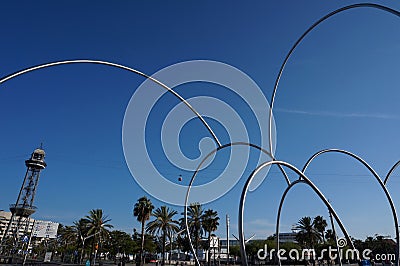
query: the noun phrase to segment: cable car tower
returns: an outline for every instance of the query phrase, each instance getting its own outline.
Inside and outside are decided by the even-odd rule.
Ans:
[[[3,236],[0,247],[0,254],[5,254],[6,250],[9,256],[22,251],[27,251],[28,247],[28,243],[27,239],[29,239],[28,233],[32,233],[33,225],[29,223],[31,222],[30,216],[38,209],[33,205],[39,180],[40,173],[47,165],[44,160],[45,154],[41,144],[41,147],[34,150],[29,159],[24,162],[27,168],[25,176],[15,204],[10,204],[10,210],[12,214],[6,230]]]

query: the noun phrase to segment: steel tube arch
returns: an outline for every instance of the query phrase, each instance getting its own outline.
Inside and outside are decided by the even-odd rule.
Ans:
[[[394,171],[400,164],[400,160],[396,162],[389,171],[386,176],[384,182],[383,182],[386,187],[387,182]]]
[[[399,265],[399,253],[400,249],[399,236],[399,227],[397,214],[395,206],[389,192],[386,187],[384,183],[380,177],[372,167],[365,161],[360,157],[352,153],[345,150],[335,149],[326,149],[318,152],[311,156],[304,166],[302,171],[304,174],[308,167],[314,159],[325,153],[339,153],[347,155],[355,159],[367,168],[370,172],[375,178],[384,192],[390,206],[394,222],[396,237],[396,265]],[[394,170],[396,164],[392,169]],[[301,176],[298,178],[300,179],[303,177]]]
[[[212,136],[218,147],[215,151],[205,158],[201,164],[202,165],[207,158],[220,149],[234,145],[247,145],[258,149],[269,155],[271,154],[264,149],[261,148],[256,145],[248,143],[246,144],[242,143],[238,143],[222,145],[215,133],[204,119],[185,99],[172,89],[163,83],[152,77],[142,72],[132,68],[119,64],[111,62],[101,60],[83,59],[77,59],[75,60],[68,60],[52,62],[38,65],[21,70],[5,76],[0,79],[0,84],[4,83],[12,79],[24,74],[45,68],[61,65],[74,64],[83,64],[81,63],[96,64],[110,66],[118,68],[129,71],[149,79],[162,87],[171,93],[187,106],[201,121],[206,128]],[[287,183],[291,183],[285,173],[281,167],[282,174],[283,173]],[[194,254],[198,263],[197,257],[195,253],[191,242],[190,243],[193,254]],[[188,234],[190,242],[190,234]],[[187,203],[186,205],[186,209],[187,211]],[[186,223],[187,225],[187,218]],[[188,227],[187,230],[188,233]]]
[[[188,237],[190,247],[192,252],[194,256],[196,265],[200,265],[197,255],[193,246],[192,240],[191,240],[189,227],[187,219],[188,201],[189,201],[190,191],[193,185],[195,179],[198,173],[202,166],[207,160],[209,158],[217,152],[225,148],[233,146],[247,146],[255,148],[266,154],[272,158],[272,156],[270,152],[254,144],[245,142],[232,142],[234,143],[229,143],[216,148],[206,155],[200,163],[196,169],[189,183],[188,188],[185,199],[184,212],[184,217],[186,233]],[[288,185],[291,183],[287,175],[283,170],[284,169],[280,168],[283,175]]]
[[[68,60],[52,62],[31,67],[13,73],[1,78],[0,80],[0,84],[19,76],[33,71],[41,69],[60,65],[88,63],[89,64],[97,64],[115,67],[129,71],[149,79],[162,87],[171,93],[187,106],[201,121],[207,129],[216,143],[218,147],[222,146],[219,140],[214,132],[208,124],[200,114],[181,96],[175,91],[163,83],[152,77],[144,73],[132,68],[119,64],[106,61],[99,60],[85,59],[78,59],[74,60]]]
[[[298,169],[294,166],[286,162],[282,161],[269,161],[263,163],[256,168],[250,175],[247,180],[243,188],[240,200],[239,211],[239,240],[241,252],[242,265],[248,265],[246,252],[245,249],[245,242],[243,230],[243,225],[244,207],[245,201],[249,187],[252,181],[256,174],[264,168],[271,165],[281,165],[286,167],[302,177],[303,179],[315,192],[325,204],[332,213],[336,221],[340,221],[339,217],[336,214],[328,201],[322,193],[305,174]],[[341,229],[343,233],[347,231],[342,223],[338,223]],[[347,239],[350,241],[351,243],[351,239]]]
[[[391,8],[382,5],[370,3],[357,3],[359,4],[354,4],[343,7],[329,13],[321,18],[309,27],[297,40],[291,48],[287,54],[281,66],[276,79],[271,99],[270,108],[269,127],[269,143],[271,152],[273,155],[272,146],[272,115],[274,106],[275,98],[280,79],[287,63],[294,51],[297,47],[308,34],[321,23],[331,17],[335,15],[344,11],[356,8],[372,8],[379,9],[397,16],[400,17],[400,12]]]
[[[301,179],[300,179],[293,182],[287,187],[282,196],[281,199],[279,206],[277,215],[276,228],[276,244],[277,248],[276,249],[278,253],[279,251],[279,233],[280,219],[281,213],[283,206],[283,204],[286,198],[287,193],[295,186],[298,184],[305,184],[314,189],[314,187],[310,186],[305,180]],[[338,224],[342,224],[344,229],[344,226],[339,217],[333,208],[328,201],[328,205],[325,206],[330,210],[331,213],[335,213],[334,215],[335,219]],[[354,245],[347,231],[345,230],[346,231],[342,231],[349,242],[353,250],[355,249]],[[337,248],[339,257],[339,265],[343,265],[340,259],[339,248],[337,244]],[[281,262],[279,254],[278,256],[278,262],[281,266]],[[319,197],[319,194],[314,190],[318,195]],[[335,218],[338,217],[338,219]],[[323,200],[321,197],[320,198]]]

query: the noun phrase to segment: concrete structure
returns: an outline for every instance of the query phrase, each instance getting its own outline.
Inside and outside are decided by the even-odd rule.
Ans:
[[[10,221],[12,216],[12,212],[7,212],[3,210],[0,210],[0,241],[2,241]],[[20,226],[18,230],[18,238],[22,238],[24,234],[24,232],[28,232],[29,236],[32,231],[34,223],[34,219],[28,217],[28,218],[21,217],[21,218],[22,225],[27,225],[27,228],[24,226]],[[10,227],[10,230],[13,231],[17,230],[17,221],[14,220]],[[20,217],[16,217],[19,219]]]
[[[37,238],[38,240],[47,239],[52,239],[57,237],[57,232],[59,223],[51,221],[36,220],[32,218],[26,218],[22,217],[23,224],[27,224],[29,226],[26,228],[20,226],[18,234],[19,238],[23,237],[25,232],[27,232],[27,235]],[[12,213],[0,210],[0,241],[2,240],[5,234],[6,229],[12,217]],[[16,230],[17,225],[14,221],[11,226],[11,230]]]
[[[280,243],[297,243],[296,237],[297,233],[295,232],[292,232],[288,233],[279,233],[279,239]]]

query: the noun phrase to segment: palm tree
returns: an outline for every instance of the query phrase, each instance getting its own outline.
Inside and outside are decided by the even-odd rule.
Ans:
[[[145,231],[144,233],[145,228],[145,224],[147,220],[149,220],[151,214],[154,208],[154,207],[150,200],[146,196],[142,196],[135,204],[134,207],[133,214],[141,224],[141,248],[140,253],[141,265],[145,264],[144,263],[143,259],[144,249]]]
[[[75,228],[74,226],[65,226],[62,231],[63,231],[62,238],[66,243],[67,244],[74,242],[76,243],[78,240],[78,233]]]
[[[202,235],[204,234],[204,229],[202,226],[203,211],[202,206],[198,203],[192,203],[188,208],[187,219],[188,217],[188,224],[189,230],[195,245],[196,255],[198,254],[198,250]]]
[[[78,235],[76,230],[74,226],[65,226],[61,224],[60,224],[58,228],[58,232],[57,241],[58,242],[61,254],[61,259],[63,263],[64,261],[64,257],[69,247],[72,243],[75,245],[79,243]]]
[[[220,217],[219,219],[217,211],[211,209],[207,209],[202,216],[202,226],[205,232],[208,232],[208,265],[212,264],[211,263],[210,256],[209,258],[210,253],[211,233],[217,230],[219,223]]]
[[[179,230],[178,222],[172,218],[178,213],[174,210],[170,210],[167,206],[162,206],[156,209],[152,214],[155,218],[155,220],[148,223],[146,231],[154,235],[158,235],[162,231],[162,265],[165,265],[165,257],[166,237],[167,235],[170,236],[170,241],[172,244],[172,235]]]
[[[307,247],[312,248],[316,242],[317,243],[321,238],[321,237],[319,233],[314,226],[314,221],[312,221],[311,217],[306,216],[308,217],[302,217],[297,224],[295,228],[295,229],[299,230],[297,234],[296,239],[300,244],[302,244]]]
[[[323,240],[324,244],[325,242],[325,229],[327,226],[327,221],[321,216],[316,216],[313,221],[314,224],[314,228],[318,231],[320,235]]]
[[[325,234],[325,239],[329,242],[333,242],[337,241],[335,239],[335,234],[334,234],[332,229],[328,229]]]
[[[89,215],[85,216],[84,220],[87,225],[87,229],[88,229],[87,233],[88,237],[92,236],[92,234],[94,239],[92,246],[96,245],[96,249],[101,248],[103,240],[109,237],[109,231],[106,229],[110,229],[114,226],[108,223],[112,220],[107,218],[109,217],[108,216],[104,216],[103,213],[102,209],[94,209],[89,212]],[[97,236],[98,236],[99,242],[99,247],[97,241]]]
[[[80,240],[79,243],[82,244],[82,249],[80,257],[79,263],[82,263],[84,256],[85,251],[84,240],[88,234],[87,235],[88,231],[87,220],[82,218],[83,219],[78,220],[73,223],[73,227],[77,234],[78,239]]]

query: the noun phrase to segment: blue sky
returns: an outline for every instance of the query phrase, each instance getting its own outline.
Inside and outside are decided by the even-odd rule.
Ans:
[[[280,65],[290,47],[309,25],[327,13],[355,1],[255,1],[247,4],[229,1],[205,1],[197,5],[192,2],[120,2],[111,4],[99,1],[93,4],[76,1],[62,2],[43,1],[39,2],[2,3],[0,19],[2,30],[0,76],[34,65],[65,59],[97,59],[120,63],[150,74],[170,65],[187,60],[208,59],[232,65],[248,74],[261,88],[269,101]],[[110,217],[116,228],[130,232],[139,225],[132,216],[132,207],[137,199],[146,194],[133,179],[125,162],[121,138],[124,113],[131,96],[145,79],[128,72],[99,65],[69,65],[46,69],[24,75],[0,85],[0,117],[2,128],[0,156],[1,177],[0,209],[7,209],[15,200],[25,172],[24,161],[42,141],[47,154],[48,167],[42,174],[36,199],[38,210],[34,217],[70,224],[94,208],[102,208]],[[383,176],[400,157],[398,136],[400,117],[399,92],[400,18],[377,10],[363,8],[340,14],[327,21],[310,34],[294,53],[283,74],[276,99],[274,115],[277,129],[277,158],[301,167],[313,153],[326,148],[341,148],[360,155]],[[370,175],[359,164],[340,155],[328,154],[316,160],[307,173],[332,202],[352,236],[364,238],[375,233],[394,236],[393,223],[384,195]],[[286,187],[276,168],[272,168],[266,180],[256,191],[249,194],[246,204],[245,232],[249,235],[255,233],[259,239],[274,232],[275,217],[279,196]],[[287,231],[302,216],[328,215],[325,206],[305,187],[299,187],[289,194],[282,218],[282,231]],[[238,200],[243,184],[243,178],[228,194],[204,207],[216,209],[223,218],[227,212],[231,217],[232,233],[236,233]],[[222,89],[193,85],[191,89],[177,88],[183,96],[211,95],[233,103],[246,119],[251,117],[243,104],[238,103]],[[198,141],[208,133],[194,122],[183,129],[188,133],[181,141],[185,153],[190,157],[198,157]],[[159,160],[166,178],[173,180],[181,173],[186,183],[191,174],[165,164],[161,154],[154,160]],[[398,171],[388,185],[396,205],[400,207],[400,198],[396,192],[400,182]],[[148,145],[153,152],[159,152],[157,134],[162,118],[155,111],[154,142]],[[392,1],[373,1],[399,10],[400,4]],[[166,98],[167,105],[159,107],[159,113],[173,105],[173,100]],[[209,177],[222,169],[217,166],[204,174]],[[227,138],[221,126],[214,124],[226,143]],[[220,234],[224,235],[225,222],[221,220]],[[154,204],[159,207],[163,203],[152,197]],[[251,164],[246,171],[245,178],[255,166]],[[260,141],[256,134],[251,138],[256,143]]]

